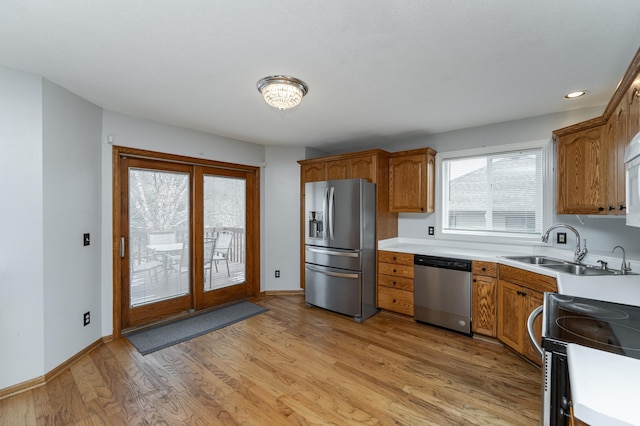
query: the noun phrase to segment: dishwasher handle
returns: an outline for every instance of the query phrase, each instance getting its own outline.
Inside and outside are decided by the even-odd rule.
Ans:
[[[541,305],[532,311],[528,318],[527,325],[528,334],[533,346],[539,354],[541,358],[544,356],[543,350],[540,344],[536,340],[534,330],[533,330],[535,319],[543,312],[544,306]]]

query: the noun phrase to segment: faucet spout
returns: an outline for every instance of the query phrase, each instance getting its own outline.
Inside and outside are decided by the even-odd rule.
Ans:
[[[627,264],[626,259],[626,254],[625,250],[622,246],[618,245],[612,249],[612,253],[614,253],[617,248],[621,249],[623,257],[620,271],[621,269],[621,274],[625,275],[626,274],[631,271],[631,267]]]
[[[542,237],[542,242],[548,242],[549,235],[552,230],[558,228],[565,228],[573,232],[576,236],[576,248],[574,254],[574,261],[579,264],[584,258],[588,252],[586,245],[586,238],[585,241],[584,247],[581,247],[580,236],[578,231],[573,227],[569,225],[565,224],[557,224],[548,228],[545,232]]]

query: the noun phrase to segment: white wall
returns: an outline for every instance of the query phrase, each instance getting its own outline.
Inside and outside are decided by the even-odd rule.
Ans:
[[[397,151],[428,146],[434,148],[438,153],[485,146],[493,146],[521,142],[547,139],[551,140],[552,131],[564,127],[601,115],[604,107],[597,107],[563,113],[553,114],[444,133],[393,145],[393,151]],[[584,217],[577,218],[572,215],[554,215],[553,223],[567,223],[577,228],[582,238],[587,238],[589,251],[593,254],[586,261],[597,260],[597,254],[608,254],[615,245],[623,245],[631,258],[640,259],[640,228],[625,227],[623,219]],[[429,226],[435,226],[435,213],[425,214],[406,214],[399,214],[398,233],[400,237],[434,239],[427,232]],[[568,234],[569,244],[556,246],[554,238],[554,247],[571,251],[575,250],[575,238]],[[391,146],[385,148],[391,151]]]
[[[50,371],[102,337],[100,267],[101,253],[100,216],[101,212],[100,181],[100,147],[102,112],[100,108],[44,79],[43,84],[43,172],[44,188],[43,192],[44,208],[43,214],[44,230],[44,310],[45,372]],[[86,328],[83,324],[83,313],[91,312],[91,322]],[[83,246],[83,233],[90,233],[91,242],[89,246]]]
[[[0,222],[2,226],[2,239],[0,243],[0,367],[0,389],[44,375],[43,237],[42,106],[42,81],[39,77],[0,67],[0,196],[3,206],[0,210]]]
[[[112,261],[112,145],[107,143],[107,136],[113,136],[113,145],[122,146],[193,157],[260,167],[265,160],[265,150],[263,146],[160,123],[105,110],[102,119],[102,186],[101,190],[102,198],[102,257],[101,261],[102,269],[102,335],[111,335],[113,322],[112,309],[113,294]],[[262,218],[261,223],[261,258],[264,259],[265,227],[269,227]],[[261,175],[261,215],[264,219],[265,191],[264,179]],[[261,282],[264,278],[264,262],[261,264]],[[292,216],[297,217],[297,209]]]
[[[266,161],[265,173],[267,197],[265,201],[266,222],[265,237],[266,246],[264,259],[265,269],[265,278],[263,290],[267,291],[286,290],[300,290],[300,224],[299,220],[300,196],[300,167],[297,162],[305,157],[305,147],[290,147],[268,146],[265,151]],[[275,270],[280,270],[280,278],[275,278]]]

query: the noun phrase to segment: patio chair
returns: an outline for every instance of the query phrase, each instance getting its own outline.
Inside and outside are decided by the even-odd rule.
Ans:
[[[212,280],[212,270],[214,261],[213,260],[216,238],[205,238],[204,243],[204,256],[203,254],[204,262],[204,279],[207,284],[207,270],[209,274],[209,288],[211,288],[213,283]]]
[[[181,281],[181,277],[183,273],[188,273],[190,270],[189,248],[189,244],[186,242],[183,243],[181,252],[177,261],[171,264],[172,269],[178,273],[178,278],[179,284]]]
[[[219,232],[216,240],[213,257],[212,258],[217,273],[218,271],[218,261],[224,260],[225,261],[228,274],[230,277],[230,272],[228,260],[228,255],[233,236],[233,233],[223,232]]]

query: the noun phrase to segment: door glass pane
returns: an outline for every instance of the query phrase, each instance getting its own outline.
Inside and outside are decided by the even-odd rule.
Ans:
[[[212,175],[204,175],[204,290],[209,291],[243,283],[245,279],[245,252],[246,206],[245,202],[246,182],[243,178],[228,177]]]
[[[190,270],[189,231],[190,211],[189,173],[129,168],[129,253],[130,275],[130,306],[133,307],[190,294]]]

